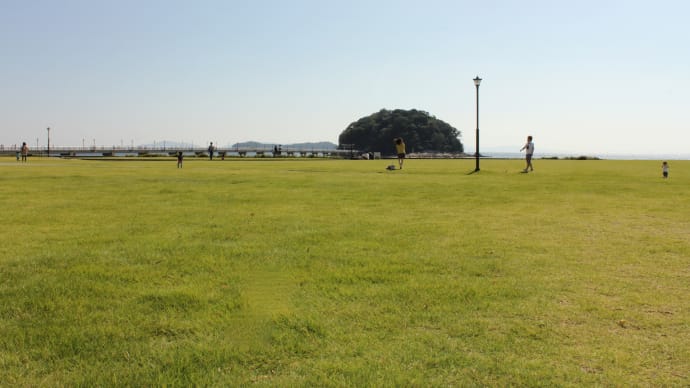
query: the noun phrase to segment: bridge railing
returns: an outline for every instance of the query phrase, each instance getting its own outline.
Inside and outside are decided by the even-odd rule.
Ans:
[[[161,154],[173,155],[179,152],[186,154],[208,155],[208,147],[178,147],[156,146],[152,147],[144,146],[131,147],[119,146],[51,146],[49,150],[44,146],[42,147],[30,147],[29,152],[30,156],[86,156],[107,156],[130,155],[135,154],[140,156],[144,155]],[[219,147],[214,149],[214,155],[234,155],[245,156],[249,155],[262,156],[270,155],[274,157],[281,156],[312,156],[333,157],[353,157],[360,152],[353,149],[343,149],[300,147],[284,146],[277,150],[272,147]],[[20,146],[0,146],[0,155],[14,155],[20,151]]]

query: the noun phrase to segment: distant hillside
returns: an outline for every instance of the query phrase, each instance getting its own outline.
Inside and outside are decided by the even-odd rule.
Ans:
[[[270,149],[274,147],[279,145],[284,148],[316,149],[336,149],[337,145],[333,143],[329,142],[313,142],[299,143],[287,144],[265,143],[256,142],[252,141],[236,143],[230,146],[232,148],[240,147],[241,148],[265,148]]]
[[[163,141],[156,141],[153,143],[143,144],[139,144],[138,147],[151,148],[160,148],[164,147],[169,148],[192,148],[192,144],[186,143],[180,143],[180,142],[161,140]],[[199,147],[204,145],[195,144],[194,147]]]

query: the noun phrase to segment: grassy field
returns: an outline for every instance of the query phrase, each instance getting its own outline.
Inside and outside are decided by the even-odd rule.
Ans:
[[[690,161],[670,161],[670,180],[661,180],[661,161],[589,161],[535,160],[535,173],[521,174],[522,160],[485,160],[480,173],[472,174],[474,160],[408,160],[403,171],[384,171],[392,161],[299,160],[186,160],[182,170],[171,160],[96,161],[31,159],[26,165],[0,158],[0,195],[3,227],[0,236],[0,386],[190,386],[266,385],[271,386],[687,386],[690,379]]]

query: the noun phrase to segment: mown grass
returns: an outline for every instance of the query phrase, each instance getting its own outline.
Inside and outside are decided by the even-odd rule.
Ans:
[[[150,385],[397,386],[523,385],[527,386],[636,385],[684,386],[690,378],[690,318],[688,295],[690,288],[690,161],[671,161],[671,179],[662,180],[658,161],[535,161],[536,173],[520,174],[521,160],[485,160],[479,174],[468,174],[475,166],[472,160],[408,160],[403,171],[384,171],[388,161],[284,160],[186,160],[184,169],[175,169],[175,161],[93,161],[32,159],[22,166],[9,158],[0,161],[4,229],[0,236],[0,381],[9,386],[102,385]]]

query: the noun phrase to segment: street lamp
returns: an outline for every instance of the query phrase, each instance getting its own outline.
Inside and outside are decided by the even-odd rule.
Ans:
[[[47,152],[49,158],[50,156],[50,127],[48,127],[47,130]]]
[[[476,87],[476,151],[475,155],[476,161],[476,166],[475,171],[480,171],[479,160],[479,102],[479,87],[482,79],[477,76],[477,77],[473,79],[474,83]]]

